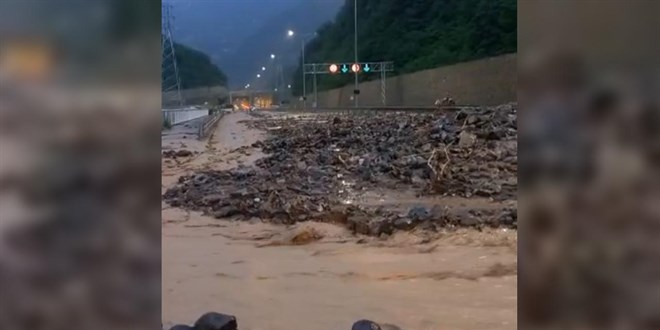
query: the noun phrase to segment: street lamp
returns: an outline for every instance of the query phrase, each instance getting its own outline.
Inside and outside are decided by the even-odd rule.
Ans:
[[[354,0],[354,63],[358,64],[358,42],[357,25],[358,21],[357,14],[357,0]],[[358,88],[358,72],[356,69],[355,74],[355,89],[357,92]],[[358,95],[356,94],[354,99],[356,109],[358,106]]]
[[[273,59],[275,59],[275,54],[270,54],[270,58]]]
[[[291,87],[290,83],[287,87],[288,88],[290,89]]]
[[[266,67],[262,67],[261,70],[264,71],[266,70]]]
[[[301,36],[302,61],[303,93],[302,98],[303,104],[303,108],[305,108],[306,95],[305,66],[305,43],[306,39],[310,36],[316,36],[317,34],[315,31],[314,33],[310,33],[302,35]],[[296,33],[292,30],[288,30],[287,33],[287,37],[292,38],[295,34]]]
[[[245,90],[246,89],[250,87],[250,84],[246,84],[245,86]]]
[[[260,78],[262,76],[259,74],[257,74],[257,78]]]

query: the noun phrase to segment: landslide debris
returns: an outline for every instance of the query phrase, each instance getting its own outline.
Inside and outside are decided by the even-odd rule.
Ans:
[[[179,150],[166,150],[162,152],[162,157],[165,158],[170,158],[189,157],[195,154],[191,151],[186,149],[181,149]]]
[[[270,138],[253,144],[253,148],[261,148],[267,156],[257,161],[255,167],[242,166],[228,171],[204,171],[180,177],[178,183],[164,194],[165,201],[173,206],[202,211],[217,218],[236,217],[247,219],[257,217],[271,222],[289,224],[309,220],[339,223],[357,233],[371,235],[391,234],[394,230],[435,229],[440,227],[467,226],[516,227],[516,208],[477,209],[459,213],[440,212],[419,206],[403,213],[384,209],[371,209],[360,207],[358,201],[362,192],[383,187],[390,189],[416,189],[421,195],[444,195],[471,198],[477,196],[499,201],[515,200],[517,180],[517,117],[515,103],[499,106],[429,113],[387,112],[372,115],[345,115],[317,114],[311,117],[275,117],[262,115],[246,124],[270,132]]]

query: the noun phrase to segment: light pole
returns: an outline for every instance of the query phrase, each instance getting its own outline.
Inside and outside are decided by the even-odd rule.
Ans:
[[[305,61],[305,43],[306,39],[310,36],[314,36],[317,34],[315,33],[309,33],[301,36],[301,41],[302,63],[302,75],[303,91],[302,95],[303,103],[303,109],[307,108],[306,107],[306,88]],[[296,34],[293,30],[288,30],[287,32],[287,36],[291,38]]]
[[[253,105],[252,93],[249,88],[250,88],[251,85],[249,83],[245,85],[246,93],[247,91],[248,101],[249,107],[252,107]]]
[[[355,58],[354,58],[356,65],[358,62],[358,46],[357,27],[357,0],[354,0],[354,54]],[[360,70],[356,70],[355,73],[355,91],[359,90],[358,89],[358,71]],[[358,105],[358,94],[354,94],[354,105],[357,109]]]
[[[302,73],[303,93],[303,111],[306,107],[306,84],[305,65],[305,37],[301,38],[302,58]]]
[[[279,88],[278,76],[280,73],[280,65],[279,65],[275,54],[271,54],[270,56],[271,60],[270,67],[268,70],[273,72],[274,82],[274,91],[277,92]],[[266,67],[262,65],[262,71],[266,71]]]

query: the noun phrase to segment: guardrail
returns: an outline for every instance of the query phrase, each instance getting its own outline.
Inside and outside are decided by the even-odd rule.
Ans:
[[[209,134],[211,130],[215,127],[218,122],[230,109],[223,109],[219,110],[211,110],[211,114],[204,121],[199,127],[198,135],[198,139],[201,140],[205,139]]]

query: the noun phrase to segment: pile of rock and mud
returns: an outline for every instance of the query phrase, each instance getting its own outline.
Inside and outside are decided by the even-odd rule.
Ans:
[[[359,206],[360,195],[366,191],[377,189],[401,190],[414,189],[421,195],[432,195],[487,198],[497,201],[516,200],[517,168],[517,117],[515,104],[469,109],[453,112],[418,113],[402,112],[362,116],[315,115],[311,118],[289,117],[261,117],[245,124],[270,132],[270,138],[251,145],[268,154],[252,167],[243,166],[227,171],[204,171],[179,178],[178,184],[167,191],[163,197],[170,205],[204,212],[219,218],[238,216],[245,219],[255,217],[274,222],[287,224],[309,220],[340,223],[362,234],[378,235],[416,228],[436,229],[440,227],[463,226],[516,227],[516,208],[478,209],[458,215],[445,212],[442,208],[415,207],[405,212]]]
[[[189,157],[195,154],[191,151],[186,149],[174,150],[169,149],[171,150],[166,150],[162,152],[162,158],[168,158],[173,159],[178,158]]]

